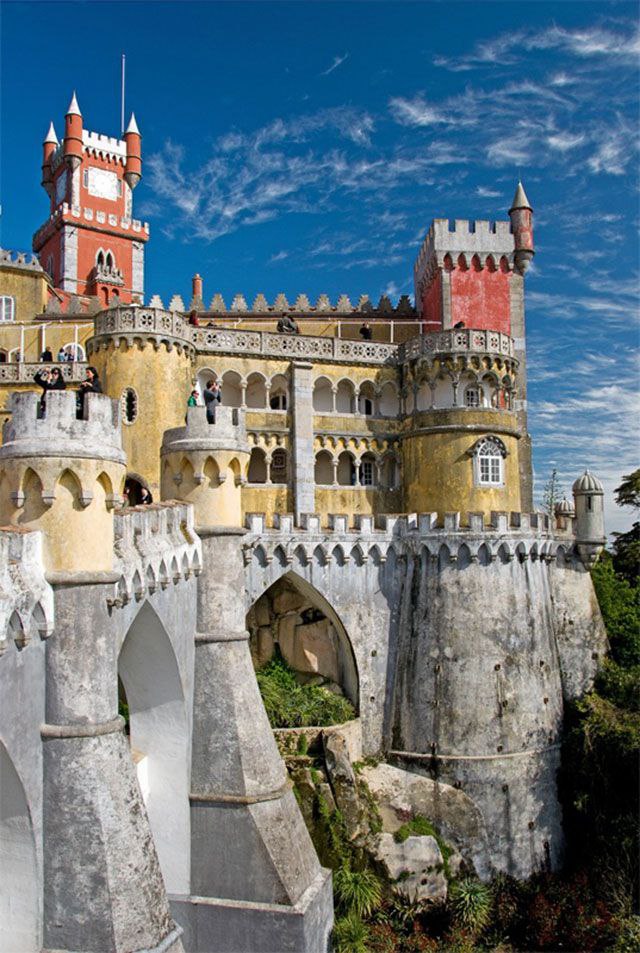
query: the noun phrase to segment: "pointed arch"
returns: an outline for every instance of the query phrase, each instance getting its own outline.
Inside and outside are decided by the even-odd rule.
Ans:
[[[0,895],[3,899],[3,913],[0,919],[0,948],[15,953],[28,953],[41,948],[39,898],[40,893],[33,822],[24,786],[5,745],[0,740]]]
[[[328,666],[324,674],[331,670],[329,678],[340,686],[357,711],[359,703],[359,674],[353,645],[345,626],[333,607],[317,589],[294,570],[289,570],[262,593],[253,605],[260,601],[264,605],[269,603],[274,607],[278,605],[279,594],[299,596],[297,600],[298,624],[292,627],[291,622],[286,623],[281,640],[281,651],[293,661],[305,666],[308,673],[312,673],[317,663],[322,674],[323,662]],[[320,618],[315,622],[305,623],[304,618],[308,610],[305,606],[317,612]],[[286,609],[291,604],[289,599],[280,610],[289,619],[293,618],[291,612]],[[273,616],[272,625],[277,630],[277,619]],[[319,633],[318,629],[326,631],[326,639]],[[324,651],[319,650],[318,637]],[[251,614],[253,607],[249,610],[248,627]]]
[[[184,692],[178,664],[170,639],[159,617],[146,600],[130,626],[121,649],[118,662],[118,674],[124,688],[129,709],[131,750],[166,886],[169,892],[183,894],[189,892],[189,804],[188,723]]]

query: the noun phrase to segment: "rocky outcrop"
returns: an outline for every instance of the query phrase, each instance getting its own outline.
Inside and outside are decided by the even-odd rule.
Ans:
[[[340,733],[336,731],[323,733],[323,743],[326,768],[336,804],[343,816],[350,840],[354,841],[365,834],[364,813],[358,794],[356,779],[349,755],[347,743]]]
[[[383,868],[386,875],[396,891],[414,901],[444,902],[447,896],[447,882],[444,872],[444,860],[436,839],[430,835],[410,836],[399,844],[391,833],[382,833],[377,836],[372,851],[373,855]]]
[[[463,792],[451,786],[388,764],[381,763],[374,767],[364,767],[361,775],[376,799],[383,823],[384,830],[392,834],[408,821],[417,815],[428,818],[443,839],[456,848],[468,865],[473,867],[480,879],[489,879],[492,873],[486,828],[482,814],[476,804]]]

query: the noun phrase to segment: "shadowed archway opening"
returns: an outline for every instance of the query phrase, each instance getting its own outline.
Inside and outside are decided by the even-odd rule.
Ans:
[[[35,844],[32,822],[23,785],[4,745],[0,741],[0,950],[15,953],[29,953],[40,948],[39,892]]]
[[[172,645],[161,621],[151,606],[145,602],[131,625],[121,649],[118,664],[120,711],[128,710],[131,751],[166,887],[170,893],[186,894],[189,890],[189,846],[190,838],[188,788],[189,778],[189,739],[186,707],[179,670]]]
[[[335,611],[323,596],[307,581],[290,571],[272,584],[254,603],[247,614],[247,628],[250,634],[251,653],[256,669],[260,670],[274,660],[281,657],[293,672],[298,684],[319,686],[349,701],[357,715],[359,708],[359,680],[356,662],[351,642],[343,624]]]

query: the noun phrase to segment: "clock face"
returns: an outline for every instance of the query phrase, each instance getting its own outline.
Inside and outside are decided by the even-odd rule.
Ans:
[[[65,200],[67,185],[67,173],[65,169],[59,176],[56,181],[56,185],[55,194],[56,204],[60,204]]]
[[[114,201],[118,199],[118,177],[116,173],[95,167],[88,168],[88,180],[87,185],[89,194],[92,196]]]

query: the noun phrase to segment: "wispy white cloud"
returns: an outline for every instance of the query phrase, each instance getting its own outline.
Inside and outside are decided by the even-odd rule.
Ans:
[[[344,54],[335,56],[330,66],[319,75],[326,76],[330,74],[334,71],[340,66],[347,60],[349,56],[348,51]]]

